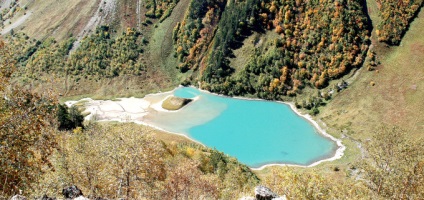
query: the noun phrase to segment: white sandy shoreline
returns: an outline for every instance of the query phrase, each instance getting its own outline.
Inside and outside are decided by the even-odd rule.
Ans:
[[[297,109],[293,103],[288,102],[274,101],[270,101],[288,105],[297,115],[305,119],[315,127],[317,131],[321,133],[324,136],[334,141],[337,145],[334,156],[327,158],[319,160],[308,165],[304,165],[286,164],[276,163],[266,164],[260,167],[255,168],[251,167],[252,170],[261,170],[271,166],[283,166],[306,167],[312,167],[326,161],[333,161],[341,158],[344,154],[346,147],[343,145],[341,140],[337,139],[328,133],[322,128],[319,125],[309,114],[303,114]],[[181,110],[174,111],[170,111],[166,110],[161,107],[163,101],[177,89],[184,86],[180,86],[171,91],[160,93],[145,95],[147,96],[141,99],[147,102],[144,106],[144,111],[147,112],[152,109],[158,112],[178,112]],[[125,121],[117,118],[113,119],[99,120],[100,121],[109,121],[128,122],[132,122],[140,124],[154,128],[171,134],[175,134],[186,138],[190,140],[203,146],[205,146],[204,144],[191,138],[187,135],[183,133],[179,133],[168,131],[164,129],[153,124],[151,124],[143,120],[141,120],[144,115],[138,120]],[[195,88],[205,93],[229,98],[233,98],[245,100],[260,101],[269,101],[267,100],[260,99],[241,97],[233,97],[217,94],[191,86],[189,87]],[[149,102],[146,98],[150,97],[159,96],[159,98],[161,94],[165,97],[157,102]],[[70,101],[65,104],[69,106],[79,101]],[[197,97],[192,100],[194,101],[198,100],[199,97]],[[119,100],[129,99],[127,98],[123,98]],[[128,98],[131,99],[137,99],[135,98]],[[82,99],[81,101],[88,99]]]
[[[250,168],[253,170],[261,170],[267,167],[274,166],[285,166],[306,167],[313,167],[323,162],[329,161],[333,161],[341,158],[344,154],[344,152],[346,148],[342,143],[342,141],[336,138],[329,134],[323,129],[322,129],[316,121],[312,119],[312,117],[308,114],[303,114],[299,112],[293,103],[276,101],[282,103],[289,105],[292,110],[299,116],[303,117],[304,118],[308,121],[324,136],[331,139],[332,140],[336,143],[338,147],[336,151],[335,150],[335,155],[332,157],[320,160],[317,161],[305,166],[304,165],[286,164],[267,164],[262,166],[258,168]]]

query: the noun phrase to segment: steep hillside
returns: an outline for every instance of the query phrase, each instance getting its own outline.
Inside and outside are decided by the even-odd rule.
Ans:
[[[102,98],[114,96],[142,96],[148,93],[173,87],[179,83],[186,75],[179,74],[175,68],[177,62],[172,53],[172,30],[175,25],[182,20],[189,1],[168,1],[164,2],[133,0],[119,1],[103,0],[101,1],[75,1],[62,3],[45,1],[41,3],[21,1],[16,3],[17,10],[13,16],[4,20],[12,20],[11,24],[7,23],[3,30],[3,37],[10,41],[16,51],[15,55],[19,61],[20,69],[15,82],[26,85],[36,91],[51,89],[64,96],[87,95]],[[21,15],[27,18],[21,24],[12,23]],[[3,5],[10,3],[2,1]]]
[[[337,2],[329,1],[258,1],[254,0],[242,1],[198,1],[194,0],[184,21],[176,26],[174,32],[175,50],[180,62],[179,68],[183,73],[189,70],[196,73],[187,81],[193,84],[199,84],[204,89],[219,93],[230,95],[251,95],[266,99],[285,100],[289,96],[295,96],[302,93],[303,88],[325,88],[331,80],[336,80],[361,66],[364,60],[368,49],[370,29],[369,24],[360,1]],[[278,37],[267,40],[270,31],[277,33]],[[252,49],[239,54],[237,49]],[[301,105],[310,108],[312,103]],[[230,62],[241,60],[244,62]],[[236,64],[243,66],[232,66]]]
[[[47,37],[53,37],[59,39],[63,39],[68,37],[71,35],[78,35],[84,32],[89,32],[94,29],[96,24],[92,23],[92,26],[86,26],[95,14],[101,4],[100,0],[76,1],[66,1],[62,2],[51,0],[43,1],[25,0],[21,1],[16,1],[19,8],[11,18],[3,18],[4,22],[4,28],[2,31],[3,36],[11,30],[10,27],[14,28],[14,32],[21,31],[27,33],[30,37],[38,39],[43,39]],[[6,1],[2,6],[7,6]]]
[[[343,92],[323,109],[323,114],[320,115],[329,126],[337,128],[341,130],[346,129],[353,137],[364,140],[368,138],[372,134],[372,130],[379,126],[392,125],[397,125],[407,130],[414,137],[422,137],[424,124],[424,119],[419,111],[424,109],[422,99],[424,99],[424,70],[422,67],[424,51],[424,37],[421,36],[424,31],[424,13],[422,10],[416,19],[412,22],[409,30],[405,35],[400,46],[396,47],[388,47],[374,40],[373,48],[379,57],[381,64],[377,67],[375,71],[367,71],[363,70],[359,72],[358,77],[348,89]]]
[[[196,0],[168,1],[138,1],[134,0],[116,1],[109,0],[60,2],[48,0],[41,2],[23,1],[1,1],[3,32],[9,30],[5,37],[9,37],[11,28],[20,33],[10,39],[15,46],[17,58],[21,67],[15,81],[39,92],[49,88],[64,96],[89,95],[99,98],[118,96],[142,96],[147,93],[173,87],[186,78],[186,83],[199,84],[202,88],[215,92],[231,95],[249,95],[267,99],[294,100],[299,108],[311,109],[311,113],[324,112],[320,117],[329,120],[328,125],[342,130],[346,127],[353,129],[363,123],[369,124],[366,129],[371,130],[372,121],[401,125],[405,127],[420,127],[421,119],[412,115],[419,104],[420,70],[416,66],[422,53],[419,36],[406,36],[403,46],[388,48],[378,41],[379,33],[374,31],[370,41],[370,29],[386,21],[379,16],[385,12],[380,1],[367,1],[368,5],[363,7],[360,1],[337,2],[327,1],[318,2],[310,1],[226,1],[222,0],[200,1]],[[333,101],[328,101],[337,89],[333,86],[342,78],[349,78],[346,74],[354,72],[362,66],[364,61],[368,70],[377,70],[369,72],[363,69],[353,77],[359,79],[352,86]],[[352,122],[343,119],[346,113],[352,116],[360,113],[357,126],[350,126]],[[408,3],[415,8],[403,10],[413,13],[419,10],[420,1]],[[405,85],[396,89],[396,78],[400,73]],[[360,120],[368,115],[369,108],[380,115]],[[369,23],[367,13],[362,12],[367,8],[373,24]],[[385,106],[402,109],[384,111]],[[352,104],[351,109],[344,105],[346,100]],[[373,104],[386,101],[382,107]],[[367,50],[372,39],[372,52]],[[367,110],[355,108],[367,105]],[[389,80],[394,83],[390,85],[383,80]],[[318,109],[328,102],[328,107]],[[401,64],[404,70],[396,70]],[[359,132],[364,128],[358,128],[353,132]],[[287,96],[297,96],[299,100],[292,98]],[[419,32],[412,29],[411,34]],[[98,28],[102,24],[110,25]],[[420,24],[419,17],[415,23]]]

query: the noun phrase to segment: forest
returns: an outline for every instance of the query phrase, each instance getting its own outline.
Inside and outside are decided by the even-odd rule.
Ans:
[[[393,45],[399,45],[403,36],[407,30],[411,21],[412,21],[419,11],[423,4],[424,0],[402,0],[398,1],[388,0],[379,0],[377,1],[380,12],[380,15],[382,19],[381,23],[378,26],[376,31],[379,41],[387,43]]]
[[[210,43],[214,37],[222,12],[225,7],[226,1],[222,0],[210,0],[206,1],[198,0],[193,0],[190,4],[188,12],[184,20],[175,27],[173,33],[173,37],[176,55],[181,63],[178,67],[182,73],[190,69],[197,70],[199,63],[203,60],[203,55],[207,50]]]
[[[178,0],[147,0],[145,3],[145,7],[147,10],[147,12],[145,14],[146,17],[153,18],[153,19],[156,18],[160,19],[160,21],[162,21],[168,17],[172,12],[173,8],[175,7],[178,2]]]
[[[279,99],[283,96],[294,96],[305,87],[311,87],[320,89],[326,87],[329,80],[337,79],[346,74],[352,69],[360,67],[364,61],[369,44],[369,22],[362,11],[363,7],[359,1],[334,2],[330,1],[262,1],[249,0],[245,1],[232,1],[228,2],[224,12],[216,17],[219,21],[218,29],[210,43],[211,48],[206,50],[202,47],[206,37],[196,33],[210,33],[208,26],[203,23],[194,27],[190,23],[177,25],[174,35],[177,39],[176,52],[181,62],[180,66],[183,70],[200,68],[201,87],[217,93],[231,95],[238,95],[253,94],[261,98],[270,99]],[[281,37],[268,43],[266,47],[261,49],[256,49],[254,54],[247,58],[250,62],[245,66],[236,66],[244,69],[236,73],[233,66],[229,66],[229,59],[233,54],[233,50],[240,47],[248,36],[255,32],[274,31]],[[201,22],[214,21],[207,14]],[[180,40],[189,41],[186,46],[177,44]],[[193,60],[193,55],[199,55],[197,60]],[[198,42],[193,47],[194,41]],[[189,14],[186,19],[190,19]],[[185,33],[194,33],[189,35]]]

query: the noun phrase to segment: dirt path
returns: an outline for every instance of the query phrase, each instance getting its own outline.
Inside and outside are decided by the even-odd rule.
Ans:
[[[22,16],[13,22],[9,25],[4,28],[1,32],[1,35],[4,35],[11,31],[13,29],[15,29],[21,25],[31,16],[32,12],[28,12],[27,14]],[[5,21],[8,23],[9,20]]]
[[[141,0],[137,0],[136,14],[137,16],[137,29],[140,30],[141,28]]]

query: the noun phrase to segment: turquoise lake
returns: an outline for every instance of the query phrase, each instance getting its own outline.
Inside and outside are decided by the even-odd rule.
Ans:
[[[209,147],[214,148],[236,158],[250,167],[255,168],[268,164],[285,164],[308,165],[320,160],[332,157],[335,153],[337,146],[335,142],[319,133],[317,129],[308,121],[294,112],[289,105],[277,102],[254,100],[248,100],[225,97],[201,91],[192,87],[181,87],[173,91],[175,96],[186,98],[198,98],[177,112],[163,113],[153,118],[149,119],[151,123],[168,131],[183,134]]]

